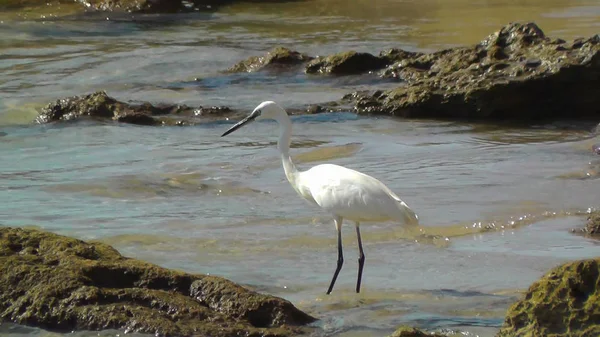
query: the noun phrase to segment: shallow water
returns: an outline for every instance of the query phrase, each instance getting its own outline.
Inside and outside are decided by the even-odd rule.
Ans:
[[[351,223],[344,227],[345,264],[332,295],[324,295],[336,262],[335,233],[331,218],[298,197],[286,181],[275,149],[276,125],[268,122],[252,124],[224,138],[218,137],[233,122],[214,122],[191,127],[144,127],[83,122],[72,125],[30,125],[38,107],[56,98],[102,89],[123,100],[230,106],[250,109],[264,99],[274,99],[285,105],[333,100],[371,81],[367,76],[320,80],[309,76],[278,77],[272,74],[220,76],[219,71],[248,56],[261,53],[279,43],[314,55],[352,49],[374,52],[390,47],[424,50],[477,42],[510,20],[535,20],[548,35],[568,39],[600,32],[600,6],[593,1],[512,2],[501,7],[494,1],[413,2],[393,1],[356,1],[351,7],[334,0],[319,0],[273,5],[235,5],[210,14],[137,17],[135,22],[121,16],[107,20],[73,17],[48,22],[31,16],[15,20],[3,14],[0,26],[0,125],[0,224],[8,226],[35,226],[63,234],[110,243],[126,255],[191,272],[216,274],[293,301],[298,306],[321,318],[317,335],[356,336],[384,336],[403,323],[434,329],[460,330],[474,336],[492,336],[502,322],[505,310],[521,291],[551,267],[568,260],[597,256],[598,242],[570,234],[568,230],[582,225],[588,208],[598,207],[600,159],[589,150],[599,140],[579,126],[567,123],[524,128],[432,121],[361,117],[348,113],[294,117],[293,156],[301,170],[325,161],[345,165],[378,177],[418,212],[423,226],[413,231],[388,223],[362,225],[367,259],[362,294],[353,293],[357,264],[357,248]],[[37,330],[4,324],[0,328],[4,335],[56,335]]]

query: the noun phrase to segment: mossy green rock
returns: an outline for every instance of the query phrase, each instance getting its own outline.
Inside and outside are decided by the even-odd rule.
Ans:
[[[91,243],[38,230],[0,227],[0,320],[57,331],[119,329],[128,332],[150,333],[160,336],[286,336],[302,333],[306,329],[299,326],[315,321],[313,317],[299,310],[286,300],[254,292],[219,277],[189,274],[171,270],[120,255],[114,248],[102,243]]]
[[[549,120],[559,118],[579,118],[597,120],[600,116],[600,35],[568,42],[558,39],[549,39],[535,23],[512,23],[502,28],[474,46],[447,49],[429,54],[411,53],[395,50],[384,53],[379,56],[395,62],[380,72],[381,77],[402,80],[406,84],[391,90],[370,92],[356,92],[345,96],[345,101],[354,103],[355,112],[369,114],[381,114],[415,118],[510,120]]]
[[[246,72],[253,72],[265,69],[276,70],[286,70],[291,67],[297,65],[307,62],[313,59],[313,57],[280,46],[272,49],[263,56],[252,56],[238,63],[226,70],[227,73]]]
[[[196,123],[199,117],[203,119],[228,116],[232,116],[236,113],[227,107],[198,107],[194,108],[183,105],[172,105],[168,104],[158,105],[153,105],[149,103],[137,104],[131,104],[119,101],[109,96],[103,90],[89,94],[62,98],[48,104],[41,110],[36,119],[37,123],[45,123],[74,120],[84,117],[116,121],[125,123],[143,125],[188,125]]]
[[[326,73],[340,75],[358,74],[369,71],[382,69],[388,64],[388,59],[379,57],[368,53],[361,53],[354,51],[350,51],[332,55],[325,57],[318,57],[307,64],[305,72],[310,74],[319,73]]]
[[[592,213],[591,213],[589,217],[587,219],[586,230],[587,234],[596,237],[600,237],[600,211],[596,211]]]
[[[43,107],[36,118],[35,122],[42,124],[48,123],[74,121],[80,119],[90,119],[102,122],[108,121],[151,126],[171,125],[186,126],[228,118],[237,119],[245,117],[249,111],[233,109],[226,106],[201,106],[193,108],[185,105],[165,104],[154,105],[149,103],[135,104],[119,101],[103,91],[99,91],[89,94],[62,98],[50,103]],[[339,111],[348,111],[337,106],[337,102],[331,102],[326,105],[308,105],[304,107],[290,107],[286,109],[290,115],[311,114]]]
[[[539,280],[530,286],[523,298],[511,306],[507,313],[504,324],[496,337],[535,337],[539,336],[550,337],[566,336],[573,337],[583,337],[600,336],[600,258],[568,263],[553,269]]]
[[[388,337],[447,337],[445,336],[440,334],[434,333],[428,333],[418,329],[412,327],[406,326],[401,326],[391,335]]]

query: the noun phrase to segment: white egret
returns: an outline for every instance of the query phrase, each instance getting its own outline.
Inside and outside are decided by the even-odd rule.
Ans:
[[[297,170],[289,155],[292,127],[292,123],[286,111],[274,102],[266,100],[256,107],[251,114],[228,129],[221,137],[228,135],[246,124],[255,120],[270,119],[277,121],[280,127],[280,134],[277,146],[280,152],[284,171],[287,179],[298,194],[311,203],[317,205],[332,215],[337,233],[338,257],[337,266],[327,292],[330,295],[343,263],[342,239],[341,235],[342,223],[344,218],[355,222],[359,253],[359,267],[356,288],[356,292],[360,293],[360,288],[365,258],[363,250],[359,226],[361,222],[382,221],[397,221],[407,225],[418,225],[418,216],[400,198],[381,182],[377,179],[357,171],[333,164],[323,164],[315,166],[308,170],[301,172]]]

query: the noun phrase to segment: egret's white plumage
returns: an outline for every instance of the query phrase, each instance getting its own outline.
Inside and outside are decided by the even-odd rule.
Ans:
[[[380,181],[363,173],[334,164],[321,164],[299,174],[298,185],[310,191],[307,195],[301,194],[307,199],[314,202],[325,210],[349,220],[363,222],[397,220],[409,224],[415,224],[419,221],[413,211],[395,194]]]
[[[291,121],[285,110],[272,101],[266,101],[258,105],[250,115],[227,130],[222,136],[229,134],[244,125],[254,120],[265,119],[274,119],[280,124],[280,134],[278,145],[286,177],[292,186],[300,196],[332,214],[338,235],[338,264],[327,293],[330,293],[343,263],[343,258],[341,238],[341,225],[344,218],[355,222],[360,254],[359,261],[359,268],[356,292],[359,292],[364,262],[364,257],[359,226],[361,222],[397,221],[402,224],[411,225],[418,225],[418,217],[401,199],[379,180],[357,171],[333,164],[321,164],[302,172],[298,171],[293,163],[289,154],[291,135]]]

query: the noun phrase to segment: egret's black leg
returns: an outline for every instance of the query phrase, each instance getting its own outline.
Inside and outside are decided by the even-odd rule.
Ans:
[[[357,282],[356,289],[356,293],[360,293],[360,288],[363,270],[365,260],[365,256],[363,250],[362,243],[359,226],[359,222],[356,222],[356,230],[358,242],[359,252],[359,256],[358,263],[359,265]]]
[[[336,281],[336,280],[341,269],[344,261],[343,259],[342,242],[341,231],[342,223],[343,219],[340,217],[335,217],[334,222],[336,227],[338,238],[338,255],[337,266],[332,279],[330,285],[328,289],[327,294],[330,294]]]

